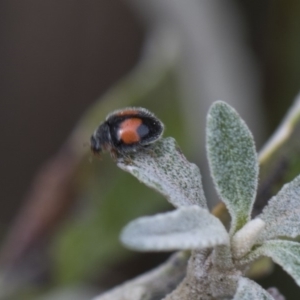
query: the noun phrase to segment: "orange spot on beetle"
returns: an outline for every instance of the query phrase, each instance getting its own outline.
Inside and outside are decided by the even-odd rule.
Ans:
[[[126,144],[129,144],[136,143],[140,141],[140,137],[137,131],[138,127],[142,124],[142,120],[138,118],[131,118],[126,120],[125,120],[120,124],[119,135],[120,139]]]
[[[134,115],[137,115],[139,112],[136,110],[130,109],[132,110],[125,110],[121,111],[116,114],[118,116]]]

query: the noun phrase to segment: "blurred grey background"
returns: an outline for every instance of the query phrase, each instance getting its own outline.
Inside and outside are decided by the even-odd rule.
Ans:
[[[1,135],[3,139],[1,150],[1,202],[0,221],[4,227],[11,220],[15,210],[19,205],[39,165],[56,152],[69,134],[83,111],[116,81],[127,73],[137,61],[142,43],[144,30],[126,4],[121,1],[13,1],[0,1],[0,105]]]

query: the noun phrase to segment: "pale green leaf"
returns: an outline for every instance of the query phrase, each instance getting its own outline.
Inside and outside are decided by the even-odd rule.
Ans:
[[[232,224],[231,231],[232,233],[239,229],[249,220],[253,204],[256,194],[258,175],[258,161],[253,138],[251,133],[244,122],[239,116],[234,109],[224,102],[218,101],[212,105],[208,115],[207,124],[207,149],[209,162],[213,180],[219,195],[226,205],[232,218]]]
[[[121,240],[127,247],[141,251],[168,251],[177,250],[200,249],[212,247],[216,245],[223,245],[228,244],[229,240],[228,234],[222,223],[205,209],[195,206],[189,206],[187,207],[182,207],[174,211],[166,213],[158,214],[154,216],[140,218],[133,221],[124,228],[121,236]]]
[[[238,285],[236,293],[233,299],[234,300],[274,300],[274,298],[265,290],[259,285],[253,281],[249,279],[242,277],[241,277],[238,283]]]
[[[172,204],[176,207],[188,206],[191,205],[198,205],[203,208],[207,208],[206,202],[202,186],[200,171],[196,165],[187,161],[173,138],[166,138],[158,141],[147,148],[143,148],[128,157],[120,157],[118,160],[118,166],[124,170],[130,173],[148,186],[163,194],[168,200]]]
[[[278,194],[271,199],[268,204],[264,209],[261,215],[258,217],[264,221],[265,221],[266,225],[261,234],[259,238],[259,243],[269,239],[275,238],[279,236],[285,236],[294,238],[300,235],[300,176],[297,176],[291,183],[285,184]]]
[[[238,231],[235,234],[232,238],[231,243],[233,256],[236,258],[240,258],[247,254],[256,243],[258,237],[265,225],[265,222],[258,218],[257,218],[250,221]]]
[[[281,266],[289,275],[293,277],[293,278],[300,287],[300,243],[296,242],[284,240],[274,240],[265,242],[262,246],[258,248],[251,254],[249,258],[253,260],[254,259],[260,256],[267,256],[273,259],[273,261]]]

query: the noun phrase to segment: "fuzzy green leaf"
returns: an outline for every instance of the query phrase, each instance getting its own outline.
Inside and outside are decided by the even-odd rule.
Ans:
[[[297,176],[291,183],[285,184],[278,194],[271,199],[268,204],[264,209],[262,213],[259,218],[265,221],[266,225],[259,237],[259,242],[262,243],[263,241],[281,236],[284,236],[294,238],[300,235],[300,176]]]
[[[212,105],[208,115],[207,124],[207,150],[210,167],[213,180],[219,195],[226,205],[232,218],[231,232],[233,233],[240,228],[250,219],[250,215],[256,194],[258,175],[258,161],[253,138],[251,133],[244,122],[239,116],[234,109],[224,102],[218,101]]]
[[[187,207],[182,207],[174,211],[153,216],[140,218],[129,223],[123,230],[121,237],[121,241],[130,248],[141,251],[168,251],[177,250],[200,249],[212,247],[216,245],[224,245],[229,243],[229,237],[227,232],[222,223],[205,209],[195,206],[189,206]]]
[[[243,277],[241,277],[238,283],[238,287],[235,295],[233,299],[234,300],[274,300],[274,298],[265,290],[262,287],[251,280]]]
[[[300,287],[300,243],[296,242],[284,240],[273,240],[266,242],[260,247],[250,254],[248,261],[253,260],[260,256],[267,256],[273,259],[273,261],[281,266],[289,275],[293,277],[293,278]]]
[[[146,185],[154,189],[164,195],[170,203],[177,207],[193,205],[197,205],[203,208],[207,208],[206,200],[204,194],[201,179],[200,171],[196,165],[187,161],[173,138],[166,138],[158,141],[147,148],[143,148],[128,157],[120,157],[118,160],[118,166],[122,169],[130,173]]]

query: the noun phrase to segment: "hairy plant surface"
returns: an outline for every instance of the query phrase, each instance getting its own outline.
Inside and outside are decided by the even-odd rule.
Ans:
[[[208,211],[201,180],[201,176],[197,167],[186,160],[173,138],[162,139],[150,146],[126,157],[119,156],[117,163],[120,168],[130,173],[142,182],[165,196],[168,201],[176,207],[175,211],[140,218],[129,223],[122,231],[121,240],[129,248],[142,251],[192,250],[184,279],[175,289],[160,299],[169,300],[199,300],[228,299],[239,300],[262,299],[284,299],[278,292],[278,297],[261,287],[253,281],[245,277],[246,271],[253,262],[262,256],[270,257],[286,271],[300,286],[300,243],[287,239],[297,237],[300,233],[300,176],[284,186],[277,195],[272,198],[262,212],[255,219],[251,219],[251,213],[256,195],[259,169],[253,137],[247,126],[234,109],[222,101],[213,103],[207,118],[207,153],[213,181],[219,196],[226,206],[231,216],[231,225],[228,233],[221,221]],[[140,290],[137,296],[120,294],[106,294],[96,299],[156,299],[143,284],[138,285]]]

